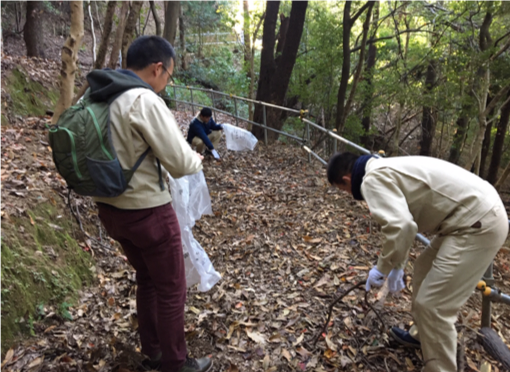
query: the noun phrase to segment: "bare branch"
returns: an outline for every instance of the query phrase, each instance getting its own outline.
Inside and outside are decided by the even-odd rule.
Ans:
[[[367,2],[366,4],[362,6],[356,14],[350,19],[351,23],[351,25],[354,24],[357,19],[368,7],[370,4],[370,2]]]

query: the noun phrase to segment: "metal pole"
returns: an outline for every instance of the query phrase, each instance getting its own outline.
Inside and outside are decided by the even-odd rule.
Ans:
[[[309,147],[310,145],[310,129],[309,124],[310,123],[306,122],[306,142]],[[308,152],[308,162],[311,163],[311,154],[312,153]]]
[[[267,128],[266,119],[266,107],[267,106],[263,105],[263,115],[264,133],[264,140],[266,147],[268,144]]]
[[[194,106],[193,95],[193,91],[194,90],[190,89],[191,99],[191,103],[192,115],[195,115]]]
[[[338,146],[338,142],[336,138],[334,138],[333,147],[333,154],[336,154],[338,150],[337,151]],[[336,132],[336,129],[333,129],[334,132]]]
[[[234,96],[235,116],[236,114],[236,126],[239,126],[238,119],[238,115],[239,117],[238,113],[237,100]]]
[[[215,95],[214,91],[211,92],[212,102],[212,107],[215,108]],[[214,121],[217,121],[216,113],[214,109],[213,111]]]
[[[482,296],[482,308],[481,323],[481,327],[491,327],[491,299],[487,296]],[[487,286],[492,287],[494,283],[493,272],[493,263],[491,262],[484,275],[483,279],[486,283]]]

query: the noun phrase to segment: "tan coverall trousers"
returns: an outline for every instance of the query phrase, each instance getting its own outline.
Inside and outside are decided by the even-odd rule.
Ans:
[[[447,235],[435,237],[430,244],[415,262],[413,280],[412,312],[418,331],[418,338],[421,343],[426,372],[456,372],[457,334],[455,327],[458,311],[467,301],[486,270],[503,244],[508,234],[508,218],[504,207],[501,201],[479,220],[481,227],[472,227],[459,230]]]
[[[211,141],[214,147],[215,148],[216,148],[220,141],[222,135],[222,131],[220,130],[213,130],[208,136],[208,137]],[[205,149],[205,145],[203,141],[198,137],[194,137],[192,141],[192,146],[196,146],[196,151],[201,154]]]

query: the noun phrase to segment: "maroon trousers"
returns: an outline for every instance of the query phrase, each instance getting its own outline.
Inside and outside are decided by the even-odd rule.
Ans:
[[[186,287],[184,262],[179,223],[171,204],[140,210],[124,210],[98,202],[99,216],[109,235],[120,243],[129,261],[136,271],[137,290],[136,297],[140,339],[141,337],[142,352],[154,359],[162,352],[162,371],[167,372],[178,371],[185,361],[187,353],[184,330],[184,309],[186,297]]]

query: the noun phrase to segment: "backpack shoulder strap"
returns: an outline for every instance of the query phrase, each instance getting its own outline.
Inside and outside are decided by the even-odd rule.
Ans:
[[[139,158],[135,164],[131,169],[131,173],[134,173],[141,164],[143,160],[144,160],[151,148],[149,146]],[[157,158],[156,157],[158,169],[159,183],[159,184],[161,191],[165,190],[162,174],[161,164],[159,159]]]

